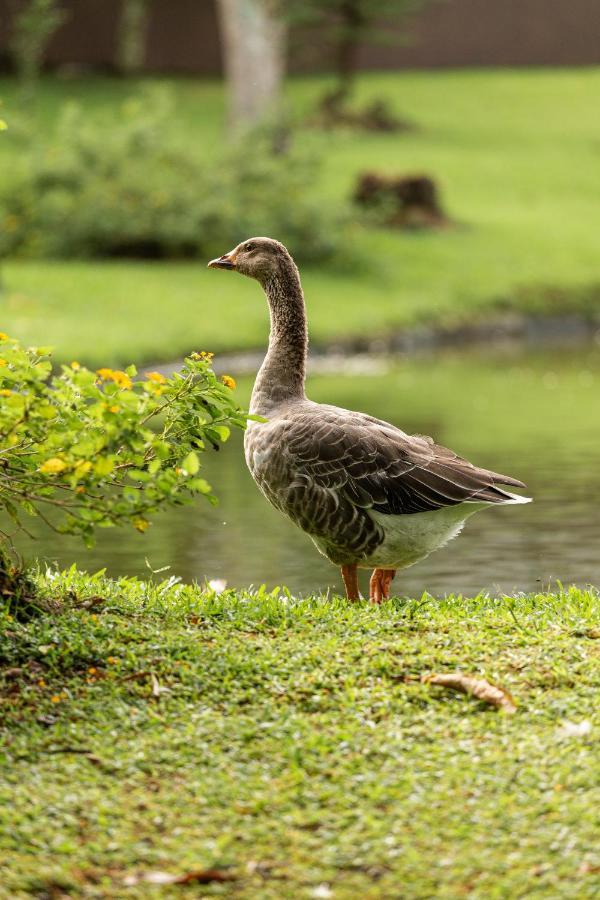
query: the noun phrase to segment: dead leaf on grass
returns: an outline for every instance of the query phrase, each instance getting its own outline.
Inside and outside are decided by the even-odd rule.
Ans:
[[[161,884],[185,884],[194,882],[200,884],[207,884],[215,882],[228,882],[237,880],[237,876],[230,872],[217,869],[201,869],[194,870],[178,875],[162,871],[149,872],[126,876],[123,883],[127,886],[134,886],[140,883]]]
[[[506,690],[491,684],[486,680],[465,675],[459,672],[450,673],[423,675],[421,678],[422,682],[436,685],[461,692],[476,698],[508,713],[514,713],[516,709],[515,701]]]
[[[587,861],[581,864],[578,870],[578,874],[584,875],[591,874],[600,874],[600,865],[594,865]]]
[[[327,900],[333,896],[333,892],[329,884],[325,883],[321,883],[314,888],[311,893],[311,897],[317,900]]]
[[[576,723],[566,720],[563,723],[558,733],[560,737],[585,737],[592,731],[592,724],[589,720],[585,719]]]
[[[153,696],[158,698],[161,694],[170,692],[169,688],[161,686],[155,674],[151,673],[152,692]]]
[[[18,678],[25,670],[21,667],[14,667],[3,670],[0,674],[4,675],[4,678],[9,679]]]
[[[88,610],[90,609],[94,609],[105,604],[108,600],[104,597],[100,596],[92,596],[82,601],[79,605],[80,608]]]

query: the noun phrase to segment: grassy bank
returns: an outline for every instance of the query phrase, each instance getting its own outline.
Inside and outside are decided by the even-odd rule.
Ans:
[[[600,189],[599,126],[595,111],[600,82],[600,69],[394,73],[365,75],[361,82],[361,100],[383,95],[397,112],[419,125],[413,133],[396,135],[302,132],[298,139],[323,152],[325,161],[320,188],[324,203],[350,194],[357,172],[367,169],[395,172],[427,171],[439,178],[445,206],[458,227],[434,234],[401,234],[386,230],[365,230],[356,237],[361,267],[307,269],[303,272],[314,339],[323,342],[341,336],[380,334],[425,320],[446,323],[488,314],[500,298],[514,298],[522,287],[540,284],[576,286],[598,281],[595,199]],[[258,291],[239,278],[208,271],[199,264],[67,263],[10,261],[3,271],[2,327],[27,341],[57,344],[61,358],[81,358],[91,363],[173,358],[193,346],[216,350],[261,346],[265,341],[266,315]],[[182,132],[203,160],[213,158],[222,148],[223,98],[220,84],[208,81],[160,80],[174,92],[177,112],[171,127]],[[66,82],[50,78],[42,84],[37,108],[41,126],[50,128],[64,99],[77,99],[91,112],[112,107],[131,93],[132,85],[108,78]],[[323,88],[324,79],[293,79],[288,88],[291,109],[303,116]],[[13,176],[18,164],[18,142],[7,132],[0,145],[0,178]],[[2,78],[3,116],[9,120],[18,103],[14,83]]]
[[[598,756],[598,593],[572,591],[501,599],[397,599],[378,609],[324,598],[294,599],[285,594],[220,594],[172,584],[151,586],[132,581],[112,582],[70,574],[39,578],[41,596],[64,603],[60,612],[39,614],[27,622],[3,619],[1,645],[2,756],[0,881],[6,896],[167,897],[173,896],[298,897],[590,897],[598,895]],[[472,700],[419,682],[423,673],[459,670],[481,674],[510,690],[519,706],[510,717]],[[235,881],[160,887],[138,879],[155,871],[179,875],[211,867]]]

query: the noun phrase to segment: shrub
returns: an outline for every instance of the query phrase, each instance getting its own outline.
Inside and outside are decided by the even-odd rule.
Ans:
[[[211,445],[216,448],[228,438],[231,426],[245,427],[246,415],[233,400],[231,378],[221,384],[210,366],[210,354],[196,352],[186,359],[182,370],[168,379],[154,371],[137,380],[134,366],[123,371],[106,368],[93,372],[75,362],[62,366],[61,374],[53,374],[47,348],[22,348],[18,342],[0,333],[0,506],[20,525],[23,514],[40,516],[57,530],[77,534],[91,544],[95,528],[129,524],[143,532],[150,523],[148,517],[162,506],[182,504],[200,494],[215,502],[210,486],[199,474],[201,452]]]
[[[200,165],[197,148],[185,147],[172,133],[171,102],[165,94],[154,94],[123,104],[115,120],[90,119],[74,105],[64,110],[53,137],[37,137],[31,142],[25,172],[0,197],[0,251],[34,257],[206,257],[255,233],[270,233],[292,246],[297,257],[306,260],[322,259],[333,254],[339,244],[343,214],[324,206],[314,189],[318,160],[293,148],[284,153],[274,152],[271,136],[265,132],[248,136],[215,164]]]

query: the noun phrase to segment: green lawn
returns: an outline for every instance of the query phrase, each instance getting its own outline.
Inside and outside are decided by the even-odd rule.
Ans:
[[[395,172],[427,171],[439,178],[447,210],[460,226],[434,234],[400,234],[387,230],[364,230],[355,236],[359,266],[306,268],[303,272],[314,340],[323,342],[338,336],[374,335],[424,320],[448,322],[484,315],[498,299],[514,297],[519,288],[541,284],[579,286],[600,280],[597,247],[597,198],[600,191],[600,123],[596,114],[600,69],[555,70],[541,69],[366,74],[361,81],[361,99],[382,95],[420,127],[408,135],[302,132],[298,139],[322,151],[326,159],[320,189],[324,201],[349,195],[357,172],[367,169]],[[268,321],[257,288],[237,277],[206,270],[203,264],[66,263],[9,261],[3,268],[2,328],[29,342],[55,343],[59,358],[81,358],[93,364],[171,358],[193,347],[217,350],[263,346]],[[156,80],[171,87],[177,100],[173,128],[181,131],[204,159],[213,158],[222,149],[222,90],[214,81]],[[132,84],[106,79],[63,81],[48,79],[42,85],[38,107],[41,126],[50,128],[64,99],[78,98],[93,115],[98,108],[109,109],[131,92]],[[323,78],[292,79],[288,89],[291,108],[301,116],[324,86]],[[8,131],[0,139],[0,178],[12,178],[18,165],[17,144]],[[18,102],[13,82],[1,79],[4,116],[9,122]]]
[[[65,598],[62,613],[41,614],[26,622],[2,619],[0,646],[0,760],[0,896],[136,897],[223,896],[246,898],[486,898],[598,896],[600,772],[597,750],[600,721],[599,594],[590,590],[505,598],[396,599],[379,608],[328,598],[293,599],[284,592],[219,595],[192,587],[85,578],[74,573],[38,579],[44,597]],[[456,671],[481,675],[511,691],[519,707],[512,717],[479,702],[418,681],[424,673]],[[235,877],[231,883],[166,887],[133,880],[157,871],[178,875],[210,867]]]

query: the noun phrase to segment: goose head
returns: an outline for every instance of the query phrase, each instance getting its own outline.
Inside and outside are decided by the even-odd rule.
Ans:
[[[234,249],[220,257],[213,259],[208,264],[209,268],[232,270],[257,280],[263,284],[279,274],[288,267],[292,261],[290,255],[284,245],[277,241],[266,237],[254,237],[246,240],[237,245]]]

